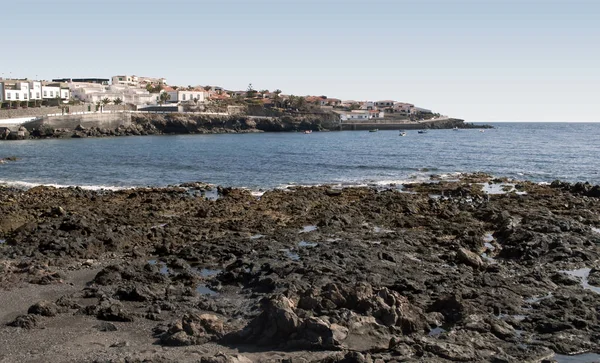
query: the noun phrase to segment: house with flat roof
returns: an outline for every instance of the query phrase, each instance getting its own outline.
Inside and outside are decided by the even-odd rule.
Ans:
[[[26,80],[2,80],[0,83],[0,102],[15,102],[29,101],[30,97],[30,82]]]
[[[169,87],[163,91],[168,93],[170,96],[168,103],[179,103],[186,102],[203,103],[207,97],[208,92],[201,88],[194,88],[190,90],[178,88],[177,91]]]
[[[371,117],[370,111],[359,110],[355,110],[350,112],[344,111],[333,111],[336,113],[340,116],[340,120],[343,121],[366,121],[370,119]]]

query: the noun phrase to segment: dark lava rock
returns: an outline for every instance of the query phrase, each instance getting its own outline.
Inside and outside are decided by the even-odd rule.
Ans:
[[[120,302],[116,301],[112,301],[108,300],[101,303],[97,310],[96,317],[101,320],[123,322],[130,322],[134,321],[134,315],[126,310]]]
[[[58,308],[56,304],[46,301],[41,301],[29,307],[28,312],[28,314],[31,314],[45,316],[50,317],[55,316],[58,312]]]
[[[171,324],[167,331],[160,335],[160,340],[161,344],[169,346],[182,346],[203,344],[207,342],[220,339],[224,333],[224,328],[222,320],[217,316],[210,314],[185,314],[181,320]]]
[[[112,323],[108,322],[102,322],[94,327],[97,329],[103,332],[111,332],[116,331],[118,330],[117,326]]]
[[[26,315],[21,315],[11,322],[7,324],[8,326],[24,328],[25,329],[32,329],[36,327],[40,324],[42,318],[38,315],[28,314]]]

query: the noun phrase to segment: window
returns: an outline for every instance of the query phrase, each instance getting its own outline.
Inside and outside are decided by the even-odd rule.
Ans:
[[[186,99],[185,94],[182,94],[182,100],[185,101]]]
[[[16,99],[19,99],[20,98],[19,95],[20,97],[19,93],[16,93]]]
[[[122,81],[124,79],[121,77],[119,77],[119,81]]]
[[[50,91],[50,97],[54,97],[54,92],[52,91]]]
[[[39,99],[40,98],[40,94],[38,91],[36,94],[36,98]]]
[[[43,91],[43,97],[47,97],[47,91]]]
[[[28,99],[28,95],[26,94],[24,94],[24,99]]]
[[[11,99],[11,93],[9,92],[6,93],[7,99]]]

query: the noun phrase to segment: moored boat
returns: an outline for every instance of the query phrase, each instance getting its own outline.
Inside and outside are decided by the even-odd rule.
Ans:
[[[377,129],[370,129],[369,132],[376,132],[379,130]]]
[[[419,130],[418,133],[420,134],[424,134],[428,132],[425,130]]]
[[[399,136],[406,136],[407,132],[406,134],[406,131],[400,131]]]

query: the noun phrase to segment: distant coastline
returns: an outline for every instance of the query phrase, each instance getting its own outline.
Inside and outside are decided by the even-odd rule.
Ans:
[[[286,114],[274,117],[270,116],[236,115],[197,113],[152,113],[114,112],[112,113],[98,113],[63,115],[48,117],[42,117],[15,127],[3,128],[0,124],[0,140],[40,139],[45,138],[70,138],[156,135],[171,134],[209,134],[232,133],[276,132],[330,131],[367,130],[376,128],[383,130],[447,129],[494,128],[490,125],[479,125],[467,123],[460,119],[450,118],[417,121],[397,120],[340,121],[336,114],[327,112],[307,114]]]

